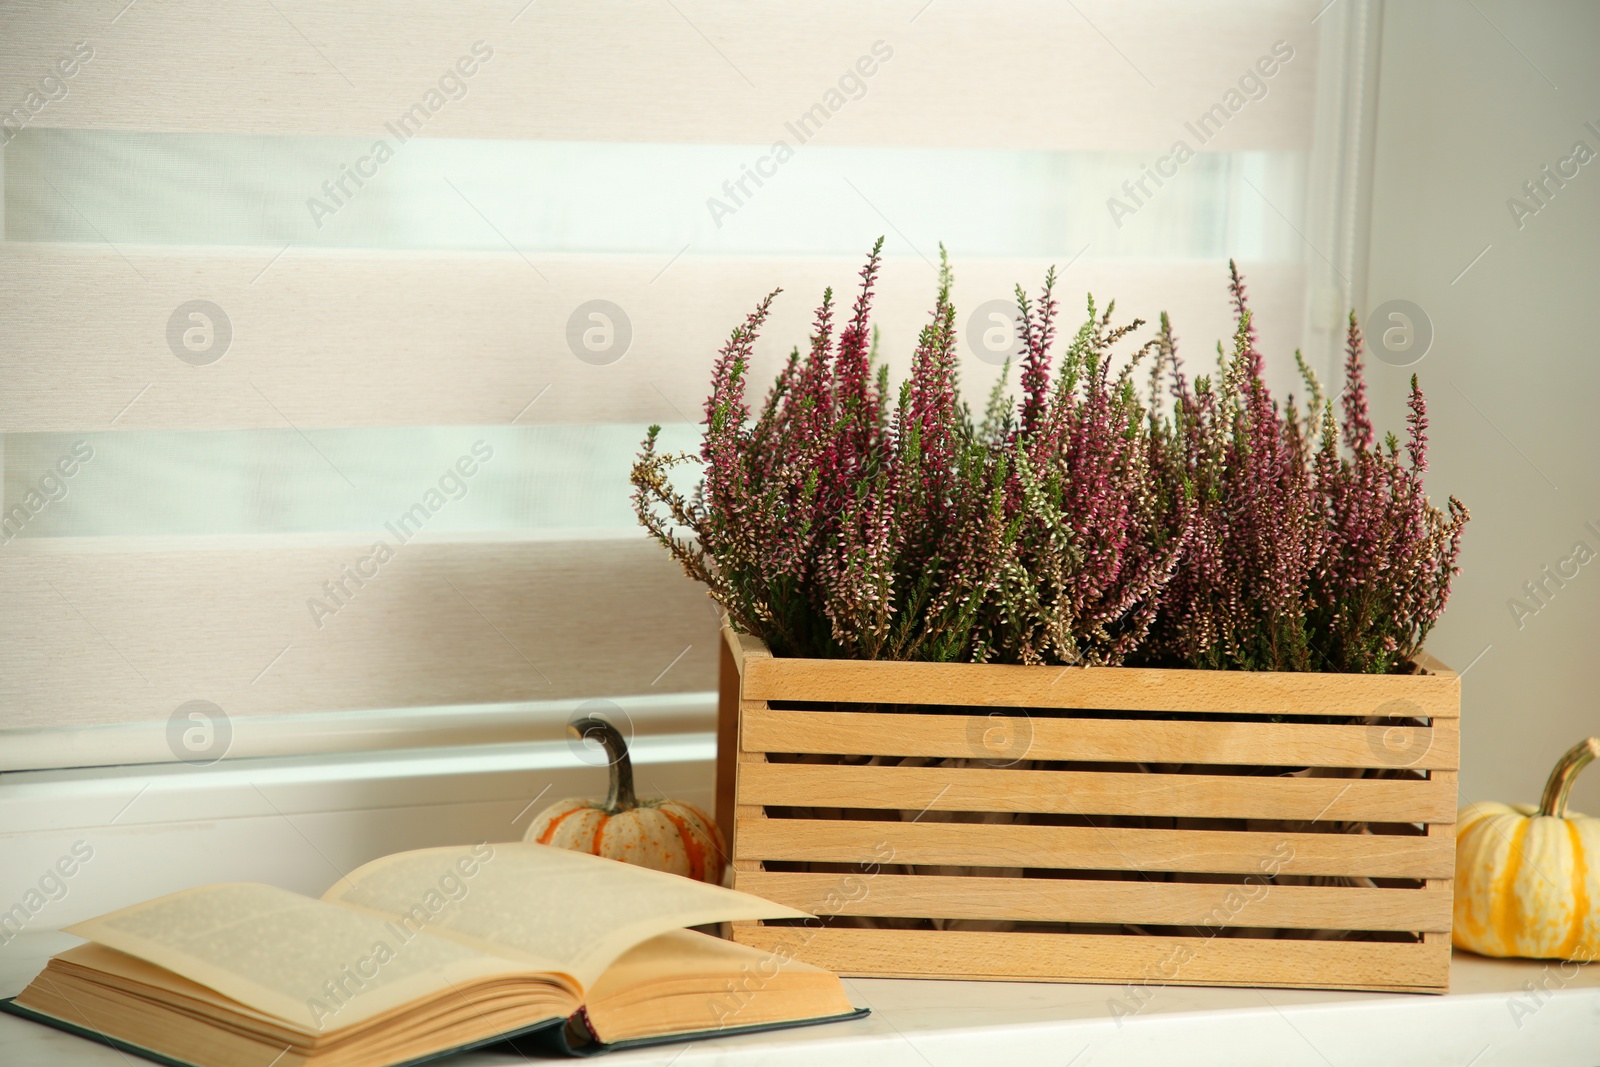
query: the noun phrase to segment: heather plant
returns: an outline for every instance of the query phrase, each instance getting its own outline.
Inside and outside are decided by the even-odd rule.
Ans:
[[[1342,436],[1346,454],[1339,454],[1339,440],[1330,411],[1325,416],[1317,479],[1329,522],[1329,546],[1313,576],[1313,606],[1309,619],[1330,669],[1384,674],[1403,668],[1413,659],[1446,606],[1469,513],[1462,501],[1450,496],[1445,514],[1428,503],[1421,478],[1427,469],[1426,404],[1415,374],[1411,378],[1404,452],[1393,433],[1376,445],[1368,411],[1362,366],[1363,338],[1353,313],[1348,326]]]
[[[1007,501],[1020,532],[996,589],[980,616],[980,644],[1009,662],[1117,664],[1143,640],[1187,536],[1187,503],[1177,502],[1174,529],[1166,529],[1148,465],[1151,452],[1142,408],[1131,377],[1150,346],[1140,350],[1113,376],[1113,346],[1144,324],[1139,320],[1113,327],[1114,303],[1098,314],[1092,295],[1087,301],[1087,317],[1051,374],[1056,307],[1052,269],[1036,304],[1018,286],[1018,327],[1023,346],[1020,403],[1014,427],[1008,418],[1001,426],[1012,431],[996,442],[1011,459],[1013,470]]]
[[[1278,405],[1267,388],[1243,281],[1233,268],[1230,287],[1238,325],[1213,377],[1186,379],[1166,315],[1156,336],[1116,367],[1115,350],[1144,323],[1117,324],[1089,298],[1086,318],[1057,359],[1053,270],[1036,300],[1017,289],[1021,397],[1010,401],[1006,366],[978,422],[959,396],[951,271],[943,256],[933,313],[919,335],[907,378],[893,398],[869,320],[882,240],[868,257],[849,316],[837,326],[832,290],[825,291],[805,351],[794,347],[756,412],[747,398],[753,349],[778,291],[767,296],[732,334],[716,360],[698,455],[660,453],[652,426],[633,471],[635,509],[643,526],[723,606],[735,628],[761,636],[777,655],[1024,663],[1143,664],[1224,669],[1388,672],[1405,668],[1442,612],[1454,574],[1467,510],[1452,497],[1447,517],[1429,504],[1420,479],[1426,468],[1426,410],[1414,379],[1404,459],[1395,438],[1375,445],[1361,372],[1361,338],[1352,316],[1342,432],[1305,363],[1309,403]],[[1145,358],[1152,362],[1149,403],[1134,390],[1133,374]],[[701,477],[691,493],[674,486],[675,470],[698,464]]]
[[[1200,378],[1191,390],[1182,371],[1169,321],[1163,316],[1156,344],[1158,356],[1152,375],[1150,419],[1154,469],[1175,527],[1181,520],[1181,501],[1190,505],[1188,543],[1139,660],[1197,667],[1301,671],[1315,669],[1307,616],[1310,605],[1309,576],[1326,549],[1326,523],[1321,515],[1301,419],[1281,413],[1263,379],[1263,364],[1242,278],[1231,264],[1230,290],[1237,318],[1231,353],[1220,352],[1217,378]],[[1174,410],[1169,420],[1158,400],[1164,376],[1170,376]]]
[[[1141,323],[1116,328],[1093,308],[1053,375],[1050,367],[1056,308],[1051,274],[1036,306],[1019,290],[1019,321],[1025,344],[1021,402],[1015,412],[1004,398],[1004,374],[978,424],[959,395],[951,271],[944,261],[936,300],[891,413],[886,368],[872,372],[869,314],[882,241],[868,259],[848,322],[835,336],[833,295],[825,292],[805,354],[795,347],[754,417],[745,398],[752,348],[775,292],[731,336],[716,362],[700,454],[702,480],[690,495],[672,486],[672,470],[694,458],[660,453],[652,426],[632,475],[639,521],[726,610],[735,626],[762,637],[779,655],[1036,663],[1117,663],[1141,638],[1177,556],[1148,492],[1146,430],[1128,371],[1113,375],[1110,348]]]
[[[1219,355],[1218,374],[1188,385],[1169,323],[1163,315],[1152,376],[1150,414],[1152,464],[1170,530],[1186,524],[1188,543],[1137,660],[1147,664],[1222,669],[1387,673],[1407,667],[1444,609],[1468,510],[1452,496],[1446,515],[1429,504],[1421,482],[1426,469],[1425,402],[1413,376],[1405,458],[1392,434],[1383,446],[1375,446],[1362,369],[1362,337],[1353,313],[1349,321],[1341,430],[1311,368],[1296,356],[1310,398],[1303,413],[1291,397],[1280,410],[1267,387],[1242,277],[1230,263],[1230,289],[1237,320],[1231,354]],[[1164,383],[1173,399],[1170,414],[1158,400]],[[1182,500],[1190,502],[1191,514],[1180,517]]]
[[[693,458],[656,451],[658,427],[651,427],[633,474],[635,508],[643,525],[726,610],[735,626],[761,637],[780,655],[867,658],[951,660],[968,654],[976,611],[995,584],[997,570],[1015,535],[1003,512],[1005,459],[981,443],[967,411],[956,399],[955,318],[946,263],[932,317],[921,332],[911,372],[890,418],[886,367],[873,374],[869,314],[880,261],[881,239],[867,261],[850,318],[836,336],[832,290],[825,291],[805,354],[793,349],[754,420],[745,397],[753,344],[777,293],[770,294],[732,335],[715,364],[700,455],[703,478],[690,496],[672,486],[671,471]]]

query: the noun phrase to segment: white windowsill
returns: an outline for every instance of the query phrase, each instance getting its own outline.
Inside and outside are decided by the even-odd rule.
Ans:
[[[1143,1012],[1117,1022],[1108,1015],[1108,1003],[1126,995],[1122,987],[1106,986],[857,979],[846,983],[856,1004],[874,1008],[870,1017],[851,1022],[615,1053],[605,1063],[687,1067],[758,1064],[762,1067],[965,1067],[986,1064],[1092,1067],[1096,1065],[1182,1064],[1186,1067],[1328,1067],[1332,1065],[1589,1067],[1600,1053],[1600,974],[1581,970],[1564,986],[1556,965],[1487,960],[1460,954],[1453,964],[1451,993],[1445,996],[1169,987],[1154,990]],[[0,1015],[0,1061],[6,1064],[129,1067],[130,1063],[113,1050],[15,1018]],[[451,1067],[526,1067],[530,1060],[512,1051],[481,1051],[443,1061]],[[1521,987],[1544,980],[1552,991],[1536,1000]],[[1530,1011],[1517,1017],[1510,1008],[1514,998]]]
[[[355,865],[391,851],[474,840],[518,839],[534,812],[561,796],[600,794],[607,775],[551,730],[542,740],[309,756],[237,758],[203,769],[176,763],[0,774],[0,910],[7,909],[79,840],[90,843],[95,854],[69,882],[66,895],[35,914],[25,934],[0,945],[0,997],[17,993],[51,955],[76,941],[56,931],[74,921],[179,888],[221,880],[259,880],[317,894]],[[1109,1015],[1113,999],[1132,1004],[1125,986],[852,980],[851,996],[875,1014],[856,1022],[615,1054],[606,1063],[693,1067],[723,1064],[951,1067],[992,1063],[1088,1067],[1095,1064],[1338,1065],[1584,1065],[1600,1063],[1600,968],[1564,975],[1559,965],[1487,960],[1458,954],[1448,996],[1166,987],[1155,989],[1141,1012],[1118,1023]],[[709,732],[659,733],[640,722],[633,749],[640,790],[710,806],[715,739]],[[117,1052],[16,1019],[0,1015],[0,1064],[131,1067]],[[482,1052],[449,1061],[460,1067],[510,1067],[528,1062],[516,1053]],[[529,734],[527,711],[484,727]]]

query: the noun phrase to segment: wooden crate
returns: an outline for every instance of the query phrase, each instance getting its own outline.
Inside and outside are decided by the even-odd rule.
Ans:
[[[735,887],[821,915],[805,925],[735,923],[734,939],[850,975],[1127,983],[1125,1011],[1165,984],[1240,985],[1443,992],[1448,986],[1459,735],[1459,678],[1434,660],[1417,676],[1375,676],[807,660],[773,657],[759,640],[724,630],[718,763],[718,818],[731,842]],[[896,765],[864,765],[874,755]]]

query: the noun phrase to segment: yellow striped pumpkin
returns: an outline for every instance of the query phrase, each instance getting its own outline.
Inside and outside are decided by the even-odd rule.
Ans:
[[[611,765],[608,797],[603,801],[572,797],[552,804],[535,817],[524,836],[525,840],[586,853],[717,884],[724,878],[726,848],[714,822],[698,807],[662,798],[640,802],[635,795],[632,770],[624,739],[612,724],[591,716],[575,721],[568,729],[574,736],[597,741],[605,748]]]
[[[1600,738],[1589,738],[1565,754],[1551,773],[1539,807],[1482,802],[1465,806],[1458,815],[1453,944],[1487,956],[1591,961],[1600,956],[1600,820],[1566,810],[1575,775],[1600,754]]]

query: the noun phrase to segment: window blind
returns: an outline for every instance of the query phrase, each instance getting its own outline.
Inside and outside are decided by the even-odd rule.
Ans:
[[[1358,204],[1364,4],[1297,3],[777,3],[752,6],[675,1],[228,5],[116,1],[75,5],[17,2],[0,13],[1,232],[0,431],[0,730],[164,721],[187,700],[208,699],[232,715],[273,715],[697,692],[715,688],[716,616],[709,603],[634,526],[626,503],[628,462],[648,423],[691,448],[715,349],[759,297],[782,286],[752,374],[766,379],[804,332],[824,285],[846,292],[872,239],[888,237],[876,317],[892,372],[902,374],[932,298],[939,242],[950,247],[963,312],[1037,284],[1053,262],[1069,319],[1088,290],[1132,317],[1170,312],[1192,367],[1208,366],[1229,327],[1224,266],[1235,255],[1247,270],[1275,385],[1289,387],[1296,346],[1326,365],[1339,307],[1353,298],[1358,251],[1339,239]],[[998,369],[971,327],[961,369],[968,394],[985,392]]]

